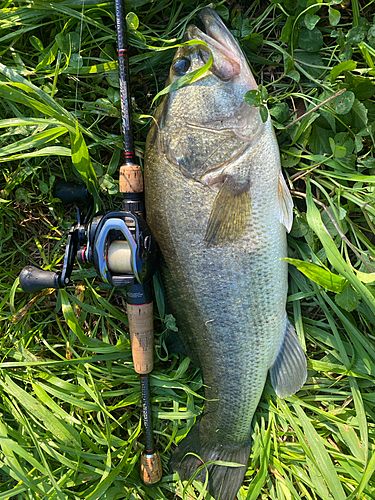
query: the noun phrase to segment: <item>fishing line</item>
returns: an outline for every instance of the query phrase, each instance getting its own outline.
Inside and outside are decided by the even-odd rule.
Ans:
[[[80,27],[79,40],[78,56],[77,61],[76,85],[75,91],[75,109],[74,114],[77,119],[77,108],[78,94],[79,78],[79,74],[80,64],[79,64],[81,56],[82,37],[83,29],[83,22],[84,14],[85,0],[82,0],[81,19]]]

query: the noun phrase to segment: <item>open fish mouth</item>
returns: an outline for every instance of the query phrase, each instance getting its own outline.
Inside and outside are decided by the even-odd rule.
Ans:
[[[206,43],[212,54],[213,58],[213,64],[209,70],[222,80],[227,81],[241,73],[241,60],[243,57],[237,43],[220,18],[215,12],[208,8],[205,8],[200,11],[199,16],[204,25],[206,33],[202,31],[194,25],[190,25],[187,29],[185,35],[186,40],[198,39]],[[208,61],[209,55],[208,51],[202,49],[201,53],[204,63]]]
[[[199,17],[204,26],[205,32],[202,31],[194,25],[188,26],[184,37],[186,41],[197,39],[206,43],[213,56],[213,62],[210,71],[223,81],[230,81],[233,77],[237,77],[247,82],[248,90],[259,88],[254,78],[240,47],[235,39],[223,22],[217,13],[209,8],[204,8],[199,13]],[[208,62],[209,56],[209,51],[201,46],[200,54],[204,63]]]

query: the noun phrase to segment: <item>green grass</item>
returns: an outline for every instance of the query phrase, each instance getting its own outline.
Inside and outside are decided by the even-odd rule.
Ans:
[[[124,295],[95,280],[95,271],[76,268],[68,291],[45,291],[31,297],[20,290],[17,277],[25,264],[36,264],[54,270],[61,268],[66,232],[75,220],[74,206],[66,210],[51,193],[55,179],[83,179],[105,210],[120,206],[115,175],[122,160],[113,3],[100,0],[0,1],[0,158],[1,164],[0,223],[0,356],[0,499],[142,499],[203,498],[199,484],[182,484],[168,472],[167,463],[176,442],[184,436],[203,408],[201,373],[187,360],[173,353],[166,356],[161,336],[169,318],[156,317],[156,367],[151,378],[155,432],[164,467],[164,476],[158,488],[145,489],[138,478],[139,455],[143,447],[139,380],[132,367]],[[375,300],[375,161],[374,157],[375,87],[375,31],[373,2],[352,1],[352,5],[286,0],[278,2],[221,2],[218,9],[241,42],[258,82],[267,90],[257,96],[260,106],[267,102],[279,140],[283,166],[295,199],[295,219],[289,242],[291,264],[288,311],[308,358],[309,379],[297,396],[279,401],[268,382],[253,423],[253,450],[239,500],[342,499],[375,499]],[[129,17],[129,40],[136,147],[141,158],[156,94],[164,87],[174,50],[157,50],[177,44],[201,2],[129,0],[126,9],[136,14]],[[347,89],[338,97],[321,104],[341,89]]]

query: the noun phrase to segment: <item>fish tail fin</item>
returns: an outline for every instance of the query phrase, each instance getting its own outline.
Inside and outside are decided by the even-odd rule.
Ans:
[[[168,465],[172,471],[177,471],[182,480],[188,480],[196,472],[197,468],[208,462],[224,462],[229,465],[222,465],[218,463],[212,464],[206,467],[194,478],[204,483],[208,471],[208,492],[217,500],[234,500],[241,485],[245,474],[250,453],[251,443],[250,439],[243,443],[233,443],[224,445],[214,442],[203,442],[200,437],[200,424],[196,423],[187,436],[180,442],[173,455]]]
[[[307,366],[305,354],[300,344],[295,330],[287,317],[286,319],[285,332],[283,341],[276,359],[270,370],[271,381],[276,393],[278,397],[283,398],[289,397],[298,391],[305,383],[307,376]]]

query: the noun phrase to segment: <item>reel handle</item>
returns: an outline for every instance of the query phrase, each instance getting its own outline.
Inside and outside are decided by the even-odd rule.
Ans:
[[[48,271],[32,266],[26,266],[21,272],[19,277],[20,285],[23,291],[27,293],[33,293],[38,292],[46,288],[53,288],[57,289],[60,288],[59,279],[59,274],[52,271]]]
[[[74,182],[67,182],[62,180],[58,180],[54,185],[53,192],[53,196],[60,199],[64,205],[68,205],[74,203],[79,203],[91,201],[92,197],[87,188],[85,184]]]

